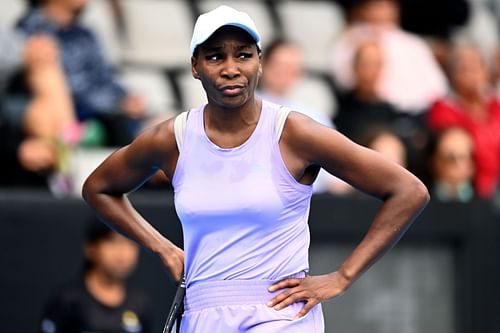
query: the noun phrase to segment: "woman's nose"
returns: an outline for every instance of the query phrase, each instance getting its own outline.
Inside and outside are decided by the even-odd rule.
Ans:
[[[237,77],[240,73],[237,62],[234,58],[230,57],[228,57],[224,63],[224,67],[221,73],[223,77],[224,76],[231,79]]]

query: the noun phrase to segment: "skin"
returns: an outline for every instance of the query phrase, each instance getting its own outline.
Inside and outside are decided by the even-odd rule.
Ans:
[[[489,77],[487,68],[478,50],[469,45],[459,45],[453,49],[450,53],[448,61],[448,69],[451,82],[456,93],[458,102],[466,109],[473,118],[480,122],[487,121],[488,110],[486,94],[489,88]]]
[[[379,45],[374,42],[367,42],[359,46],[354,58],[353,69],[356,84],[355,89],[355,93],[362,99],[368,101],[376,101],[380,100],[377,91],[378,84],[383,68],[383,55],[382,50]]]
[[[433,160],[433,166],[436,180],[446,184],[454,191],[463,183],[471,182],[474,174],[473,147],[473,142],[469,134],[465,131],[459,128],[450,128],[441,136]]]
[[[430,198],[426,188],[417,178],[403,168],[382,158],[379,154],[352,142],[334,130],[319,124],[308,117],[293,111],[287,119],[279,146],[285,165],[298,182],[309,185],[314,179],[320,166],[358,188],[383,200],[383,204],[363,240],[334,273],[317,276],[308,276],[302,279],[285,279],[271,286],[269,291],[284,289],[278,296],[269,301],[268,306],[281,309],[295,302],[304,301],[305,305],[296,317],[304,316],[314,305],[343,293],[356,278],[396,243]],[[178,155],[171,119],[147,131],[127,146],[117,151],[92,173],[84,184],[83,195],[86,201],[103,217],[134,238],[147,248],[158,254],[174,279],[179,281],[183,271],[183,252],[157,231],[133,208],[124,194],[134,189],[158,169],[162,170],[168,178],[172,179]],[[260,56],[255,44],[248,35],[238,28],[227,27],[218,30],[212,37],[199,47],[197,57],[192,58],[192,71],[195,78],[201,80],[208,97],[208,104],[205,110],[205,130],[211,141],[223,148],[235,147],[242,144],[255,129],[261,109],[261,102],[253,95],[261,69]]]
[[[21,165],[27,170],[33,172],[42,172],[50,170],[56,163],[57,159],[57,153],[55,148],[52,143],[46,140],[34,137],[30,137],[22,141],[18,148],[17,153],[18,159]]]
[[[43,7],[46,15],[53,21],[59,25],[64,27],[74,23],[85,9],[88,4],[89,0],[46,0]],[[132,94],[124,97],[119,104],[124,113],[133,118],[140,118],[144,116],[146,112],[146,104],[143,98],[137,95]]]
[[[50,139],[54,139],[64,131],[68,127],[76,122],[75,113],[69,90],[67,84],[60,62],[59,51],[56,42],[47,36],[41,35],[37,35],[32,37],[28,40],[24,49],[24,60],[27,76],[27,80],[33,97],[26,111],[23,124],[25,132],[29,135]]]
[[[261,82],[262,89],[267,92],[275,96],[285,97],[301,78],[303,74],[303,57],[301,51],[292,44],[284,43],[276,48],[263,64],[264,70]]]

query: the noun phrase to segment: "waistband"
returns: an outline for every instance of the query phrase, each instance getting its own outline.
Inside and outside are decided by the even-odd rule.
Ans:
[[[185,311],[198,311],[207,308],[212,307],[234,305],[244,305],[265,304],[274,297],[287,289],[270,292],[266,289],[271,285],[278,281],[274,280],[219,280],[215,281],[200,282],[186,289],[186,296],[184,302]],[[300,272],[286,278],[304,278],[307,274],[304,272]]]

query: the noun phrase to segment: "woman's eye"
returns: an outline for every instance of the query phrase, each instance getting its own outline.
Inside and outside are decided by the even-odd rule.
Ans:
[[[212,61],[216,61],[220,59],[221,58],[219,54],[210,54],[212,55],[207,55],[206,58],[206,60]]]
[[[240,59],[247,59],[252,57],[252,53],[240,53],[238,57]]]

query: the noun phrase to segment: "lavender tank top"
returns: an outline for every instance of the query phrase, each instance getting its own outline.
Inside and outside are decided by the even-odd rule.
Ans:
[[[255,279],[277,280],[308,269],[308,250],[310,241],[308,223],[312,186],[300,184],[290,173],[283,162],[278,144],[279,138],[276,126],[279,106],[263,100],[261,113],[256,127],[249,139],[238,147],[226,149],[217,146],[206,136],[203,118],[204,106],[190,111],[186,124],[178,161],[173,178],[175,208],[182,224],[184,240],[186,282],[189,286],[201,281],[236,279],[244,280]]]

